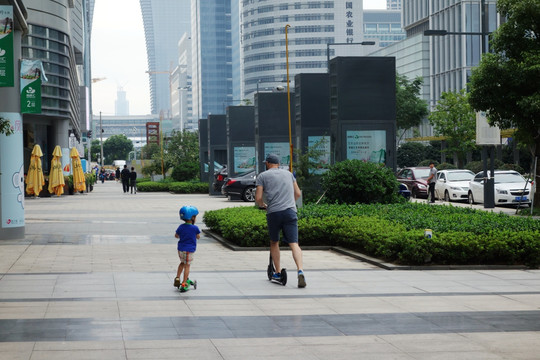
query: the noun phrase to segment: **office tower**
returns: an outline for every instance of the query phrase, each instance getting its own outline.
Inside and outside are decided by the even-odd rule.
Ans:
[[[178,64],[173,72],[172,79],[171,95],[172,103],[173,129],[181,131],[184,129],[189,130],[197,129],[196,122],[193,121],[192,112],[192,89],[191,70],[191,39],[186,32],[180,40],[178,44]]]
[[[402,8],[402,0],[387,0],[387,10],[401,10]]]
[[[360,56],[365,54],[365,46],[354,44],[363,41],[363,4],[362,0],[346,1],[293,1],[272,0],[264,2],[242,1],[242,9],[243,88],[245,97],[251,96],[259,89],[269,87],[286,86],[286,62],[285,25],[291,25],[288,29],[289,63],[290,81],[299,73],[318,73],[327,71],[327,49],[330,57],[352,55]],[[351,46],[326,46],[333,43],[347,43]]]
[[[376,41],[379,47],[384,47],[404,39],[406,35],[401,25],[401,11],[393,10],[364,10],[363,16],[364,34],[365,40],[372,40]]]
[[[226,106],[233,104],[232,89],[232,66],[231,43],[231,0],[217,0],[213,1],[197,0],[192,0],[192,27],[191,31],[192,43],[192,80],[193,116],[195,120],[206,117],[210,114],[224,114]]]
[[[147,54],[151,109],[152,114],[159,114],[162,110],[166,117],[170,117],[171,113],[171,106],[170,102],[171,90],[171,73],[176,66],[178,57],[177,52],[177,48],[178,42],[183,34],[190,31],[190,4],[189,0],[140,0],[140,3],[144,26]]]
[[[126,93],[121,86],[117,90],[117,98],[115,101],[115,115],[118,116],[128,116],[129,114],[129,102],[126,97]]]

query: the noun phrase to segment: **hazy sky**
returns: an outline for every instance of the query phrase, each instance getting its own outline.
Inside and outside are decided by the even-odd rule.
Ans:
[[[93,84],[93,113],[97,116],[101,110],[103,115],[114,115],[117,88],[121,86],[125,90],[129,104],[130,115],[144,115],[150,113],[149,87],[148,80],[146,50],[139,0],[96,0],[94,13],[92,33],[92,78],[107,78]],[[386,9],[386,0],[364,0],[364,9]]]

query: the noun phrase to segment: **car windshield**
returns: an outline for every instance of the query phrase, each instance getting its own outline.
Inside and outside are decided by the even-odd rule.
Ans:
[[[448,177],[448,181],[470,181],[474,176],[474,174],[470,172],[448,172],[447,177]]]
[[[495,183],[522,183],[526,180],[520,175],[515,173],[503,173],[501,174],[495,174]]]
[[[416,178],[428,178],[430,174],[430,169],[428,168],[426,169],[415,169],[414,172]]]

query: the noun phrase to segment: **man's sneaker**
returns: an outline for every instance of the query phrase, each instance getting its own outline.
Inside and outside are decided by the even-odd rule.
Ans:
[[[300,288],[302,288],[306,287],[306,283],[305,278],[303,273],[299,273],[298,276],[298,287]]]
[[[280,282],[281,278],[281,273],[273,273],[272,278],[272,279],[277,280],[279,280]]]
[[[174,287],[179,288],[180,284],[180,280],[177,276],[177,278],[175,278],[174,283]]]

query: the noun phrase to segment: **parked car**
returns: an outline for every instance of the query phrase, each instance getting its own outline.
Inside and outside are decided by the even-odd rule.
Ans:
[[[255,187],[256,174],[254,170],[252,170],[236,177],[228,178],[226,182],[223,186],[221,190],[222,194],[227,196],[230,200],[237,199],[241,199],[247,202],[255,202],[255,193],[256,185]]]
[[[469,170],[461,170],[453,169],[451,170],[441,170],[437,172],[437,180],[435,186],[435,194],[436,198],[443,199],[448,202],[453,201],[468,201],[469,182],[474,178],[475,174]]]
[[[400,182],[398,190],[398,194],[402,196],[407,200],[410,200],[411,194],[412,193],[408,190],[407,186],[401,183]]]
[[[531,191],[531,182],[527,180],[516,171],[494,171],[495,205],[524,204],[530,204],[531,202],[529,195]],[[483,172],[479,172],[475,176],[469,183],[468,200],[469,204],[484,203],[484,177]]]
[[[430,167],[407,167],[400,170],[397,174],[397,181],[407,186],[408,190],[410,191],[413,198],[419,197],[428,198],[428,191],[427,178],[429,177]]]
[[[214,173],[214,177],[213,186],[214,191],[220,192],[222,188],[225,183],[228,173],[227,165],[223,165],[220,169],[215,171]]]

